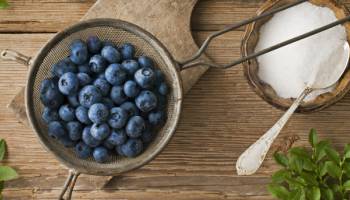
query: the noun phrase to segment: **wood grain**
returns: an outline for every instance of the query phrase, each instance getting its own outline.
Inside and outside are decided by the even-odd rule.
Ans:
[[[273,200],[265,189],[271,174],[277,167],[269,155],[261,170],[256,175],[249,177],[238,177],[235,173],[234,162],[240,154],[278,119],[282,112],[273,108],[258,97],[249,87],[243,75],[242,66],[226,70],[210,69],[190,91],[184,101],[183,111],[180,123],[174,138],[161,154],[149,164],[138,170],[123,175],[114,179],[103,189],[98,189],[93,185],[86,184],[88,180],[95,177],[83,176],[78,181],[74,199],[122,199],[183,200],[187,199],[200,200],[228,199],[239,200]],[[8,182],[5,192],[5,199],[55,199],[67,173],[66,169],[56,161],[52,155],[43,150],[33,132],[28,128],[18,123],[13,113],[6,106],[21,87],[25,85],[26,77],[26,69],[16,63],[0,61],[0,137],[7,139],[9,152],[5,163],[15,167],[20,173],[20,179]],[[346,123],[350,116],[350,96],[349,94],[337,104],[321,112],[308,115],[300,114],[295,115],[281,134],[276,144],[282,142],[284,136],[298,135],[300,139],[296,145],[306,145],[308,130],[312,127],[318,129],[322,138],[331,139],[338,149],[350,141],[350,123]],[[32,6],[26,7],[27,20],[31,19],[33,15],[38,15],[43,21],[33,27],[31,33],[7,34],[3,32],[27,32],[17,23],[8,29],[1,29],[0,40],[0,47],[12,48],[33,56],[38,50],[53,34],[37,33],[41,26],[46,26],[43,32],[51,32],[63,27],[70,22],[64,21],[60,22],[52,16],[50,23],[44,20],[48,14],[43,8],[49,9],[43,5],[35,8],[37,13],[29,12]],[[211,13],[211,18],[219,21],[204,22],[203,26],[220,27],[230,19],[223,18],[226,9],[238,13],[246,12],[233,6],[241,2],[242,7],[253,4],[257,5],[260,1],[219,0],[221,1],[201,1],[193,17],[197,21],[207,17],[206,12]],[[221,37],[213,43],[208,51],[208,56],[222,64],[239,57],[239,46],[243,31],[234,31]],[[194,32],[193,36],[197,43],[201,43],[210,32],[203,28]],[[17,0],[12,2],[13,7],[17,4],[28,5],[37,3],[32,1]],[[62,8],[56,5],[55,10],[62,10],[69,5],[69,1],[60,1]],[[84,8],[93,2],[74,1]],[[78,18],[75,13],[67,14],[64,18]],[[48,0],[40,2],[54,3],[59,1]],[[76,10],[76,13],[83,13],[87,10]],[[16,21],[16,16],[11,16],[11,20]],[[0,17],[1,24],[4,18]],[[217,7],[222,4],[222,8]]]

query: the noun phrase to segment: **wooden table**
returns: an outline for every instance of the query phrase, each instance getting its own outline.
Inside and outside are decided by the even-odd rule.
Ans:
[[[103,189],[96,189],[95,185],[83,184],[81,180],[95,178],[90,176],[83,176],[78,181],[73,199],[125,199],[164,200],[197,199],[201,200],[222,199],[267,200],[272,198],[266,190],[270,175],[277,167],[269,155],[262,168],[256,175],[245,177],[236,176],[235,161],[240,154],[278,119],[282,112],[262,101],[249,87],[242,73],[242,65],[226,70],[210,69],[201,79],[185,98],[182,117],[174,138],[161,154],[149,164],[140,169],[115,178]],[[58,163],[52,155],[43,150],[32,130],[17,122],[13,113],[5,107],[12,98],[26,82],[26,69],[16,63],[0,61],[0,137],[7,139],[9,153],[5,163],[16,168],[20,175],[19,179],[6,183],[5,199],[56,199],[67,174],[66,168]],[[0,11],[0,49],[9,48],[15,49],[29,55],[34,55],[43,44],[56,32],[78,21],[95,1],[92,0],[13,0],[9,9]],[[343,100],[322,112],[305,115],[299,114],[294,116],[276,143],[283,143],[283,137],[296,135],[300,137],[299,145],[306,145],[308,130],[313,127],[319,130],[321,137],[331,139],[338,149],[350,140],[350,123],[346,122],[350,119],[350,95],[347,95]],[[257,0],[202,0],[197,5],[193,15],[192,24],[193,36],[199,45],[208,34],[227,25],[252,16],[262,2]],[[239,47],[243,29],[223,35],[211,45],[207,55],[219,63],[224,63],[239,57]],[[350,6],[350,0],[345,0],[346,5]]]

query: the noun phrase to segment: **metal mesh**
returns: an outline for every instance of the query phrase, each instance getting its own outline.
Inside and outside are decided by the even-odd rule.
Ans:
[[[75,169],[79,172],[98,175],[108,175],[120,173],[139,167],[151,160],[166,144],[171,137],[176,126],[179,117],[182,97],[181,85],[175,63],[172,60],[167,52],[155,38],[134,25],[129,24],[121,21],[106,19],[101,19],[80,23],[55,36],[41,51],[35,60],[29,76],[27,92],[27,107],[30,120],[41,141],[46,148],[53,153],[61,161],[69,167]],[[146,55],[152,58],[162,72],[163,71],[171,89],[168,99],[168,108],[167,106],[168,119],[165,125],[158,133],[154,140],[141,155],[136,158],[127,158],[119,156],[110,156],[108,162],[101,164],[96,162],[90,158],[86,160],[80,159],[76,156],[72,149],[64,148],[63,145],[48,136],[47,131],[47,126],[40,117],[43,110],[43,106],[39,99],[40,95],[39,88],[42,80],[51,76],[51,66],[55,63],[69,55],[69,44],[75,39],[79,39],[86,40],[89,35],[96,35],[102,40],[109,40],[119,45],[126,42],[132,43],[136,49],[136,55]]]

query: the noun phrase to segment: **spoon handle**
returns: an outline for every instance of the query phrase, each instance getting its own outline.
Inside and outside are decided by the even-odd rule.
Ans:
[[[307,87],[301,94],[293,103],[284,115],[261,137],[244,152],[238,159],[236,164],[237,174],[240,175],[249,175],[254,174],[258,170],[262,163],[271,145],[282,129],[297,108],[300,104],[307,94],[309,94],[312,90],[311,88]]]

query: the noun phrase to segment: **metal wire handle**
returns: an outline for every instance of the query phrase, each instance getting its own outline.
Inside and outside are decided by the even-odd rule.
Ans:
[[[73,170],[69,170],[69,174],[64,185],[60,194],[58,200],[71,200],[72,195],[75,184],[77,179],[80,174],[80,173]],[[66,195],[67,194],[65,199],[64,197],[65,193]]]
[[[18,63],[22,64],[28,67],[29,66],[32,64],[32,58],[30,57],[13,50],[8,49],[4,49],[0,54],[0,58],[4,60],[8,60],[15,61]]]
[[[342,24],[350,20],[350,16],[341,19],[316,29],[288,40],[277,44],[262,50],[241,58],[230,63],[229,64],[221,65],[212,62],[199,59],[204,52],[207,48],[212,40],[217,37],[228,32],[248,24],[272,15],[283,10],[290,8],[304,2],[309,0],[299,0],[299,1],[289,4],[268,12],[262,14],[249,19],[230,26],[220,31],[212,33],[205,41],[200,48],[196,54],[189,59],[185,61],[179,63],[181,70],[193,67],[199,65],[205,65],[210,67],[223,68],[225,69],[231,67],[262,55],[277,49],[298,41],[306,38],[326,30],[338,25]]]

